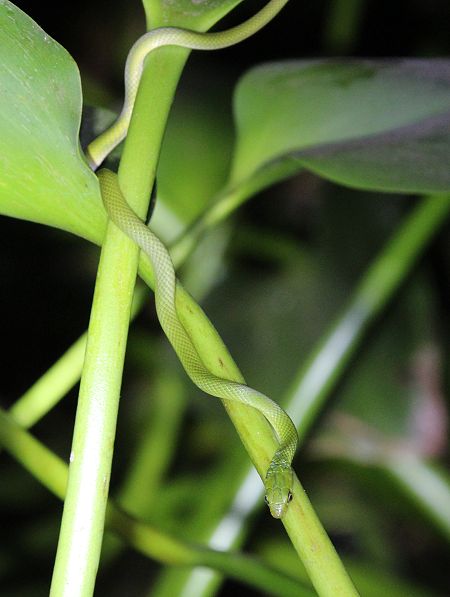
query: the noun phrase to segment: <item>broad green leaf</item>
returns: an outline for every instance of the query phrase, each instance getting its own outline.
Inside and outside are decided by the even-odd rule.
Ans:
[[[442,59],[430,60],[399,60],[385,61],[295,61],[267,64],[254,69],[244,76],[237,87],[234,104],[238,136],[231,179],[237,184],[257,176],[259,171],[275,164],[291,173],[294,162],[338,183],[365,189],[401,192],[440,192],[450,190],[450,170],[448,166],[450,153],[450,61]]]
[[[165,26],[173,26],[182,27],[199,31],[206,31],[219,20],[239,4],[243,0],[142,0],[147,16],[149,28]]]
[[[106,219],[102,205],[97,180],[80,153],[78,135],[81,111],[81,86],[77,67],[70,55],[29,17],[7,0],[0,1],[0,214],[6,215],[61,228],[97,242],[101,239]]]
[[[352,142],[337,143],[335,147],[328,147],[299,155],[299,163],[318,174],[335,182],[363,189],[410,193],[446,192],[450,190],[450,170],[449,166],[450,148],[450,111],[445,114],[390,132]]]

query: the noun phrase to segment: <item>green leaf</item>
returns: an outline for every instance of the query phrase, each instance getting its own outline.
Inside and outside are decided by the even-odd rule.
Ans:
[[[97,242],[101,239],[106,220],[96,177],[90,170],[80,152],[78,138],[82,102],[80,79],[76,64],[67,52],[44,32],[34,21],[7,0],[0,0],[0,166],[0,214],[49,225],[69,231]]]
[[[219,20],[239,4],[243,0],[201,0],[200,2],[195,0],[142,0],[148,19],[149,28],[165,26],[171,26],[182,27],[199,31],[206,31]]]
[[[299,169],[305,167],[336,182],[363,189],[402,192],[444,192],[450,190],[450,169],[447,164],[450,153],[450,61],[442,59],[430,60],[401,60],[384,61],[295,61],[267,64],[252,70],[242,78],[237,88],[234,105],[238,136],[231,179],[235,183],[254,178],[263,169],[276,164],[290,174],[295,163]]]

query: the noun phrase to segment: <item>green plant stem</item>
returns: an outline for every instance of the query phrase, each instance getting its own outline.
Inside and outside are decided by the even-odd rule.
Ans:
[[[276,162],[257,172],[247,180],[242,181],[238,184],[225,187],[211,202],[207,208],[174,242],[170,248],[171,257],[176,268],[183,264],[206,231],[222,222],[248,199],[264,189],[291,176],[299,171],[298,162],[286,160],[282,162]]]
[[[430,521],[446,540],[450,541],[450,479],[447,471],[441,469],[417,456],[409,454],[400,455],[387,459],[380,464],[380,468],[388,473],[401,490]]]
[[[79,381],[83,365],[87,338],[87,331],[80,336],[58,360],[14,403],[9,410],[15,421],[25,428],[30,428],[45,416],[75,385]]]
[[[133,461],[119,492],[117,499],[121,507],[131,514],[146,519],[152,508],[147,496],[155,495],[162,483],[163,477],[171,463],[180,433],[182,419],[185,411],[186,395],[186,386],[171,369],[167,372],[160,370],[153,384],[153,400],[151,415],[147,417],[138,449],[134,456]]]
[[[288,409],[297,425],[301,443],[322,410],[326,400],[336,385],[357,349],[365,332],[384,308],[411,271],[418,258],[445,222],[450,213],[450,194],[429,196],[423,199],[407,218],[403,225],[387,244],[379,256],[365,273],[340,317],[335,322],[306,363],[300,370],[288,393]]]
[[[9,412],[16,422],[25,428],[30,428],[47,414],[75,385],[80,379],[84,360],[87,338],[86,331],[69,348],[11,407]],[[143,305],[144,293],[140,286],[136,291],[132,307],[131,320],[135,317]]]
[[[109,485],[114,439],[133,289],[138,256],[136,248],[109,224],[102,248],[89,327],[86,354],[81,381],[70,461],[70,471],[51,589],[51,596],[89,597],[93,593],[103,537],[104,518]]]
[[[357,594],[334,548],[316,515],[297,477],[295,477],[293,487],[294,499],[282,521],[296,550],[305,566],[312,582],[320,596],[329,596],[339,594],[351,596]],[[177,311],[183,325],[191,337],[201,358],[212,373],[233,381],[243,381],[243,377],[213,326],[201,309],[178,283],[176,294]],[[239,403],[223,401],[223,403],[247,450],[260,476],[264,479],[269,464],[277,446],[271,427],[260,413]],[[145,256],[141,255],[140,273],[144,280],[153,288],[154,281],[151,265]]]
[[[256,559],[237,554],[229,554],[208,549],[176,539],[147,524],[135,520],[117,508],[110,500],[107,511],[107,526],[138,551],[162,563],[179,566],[212,566],[232,577],[262,590],[267,590],[278,596],[311,597],[315,594],[309,587],[263,564]],[[4,411],[0,408],[0,443],[17,461],[57,497],[64,500],[69,472],[66,464],[57,456],[29,433],[23,429]]]
[[[124,538],[143,554],[155,558],[155,546],[159,555],[163,552],[166,563],[173,565],[208,566],[221,571],[229,577],[238,579],[265,592],[282,597],[311,597],[316,594],[312,589],[287,576],[282,575],[271,568],[263,565],[256,559],[238,554],[221,552],[211,549],[200,548],[193,545],[183,543],[172,538],[164,536],[158,531],[156,535],[151,533],[148,525],[134,521],[112,506],[108,511],[108,520],[115,531],[119,531]]]
[[[71,455],[71,462],[67,492],[50,595],[73,597],[88,597],[93,594],[101,549],[123,366],[132,299],[136,277],[139,252],[137,246],[113,225],[109,222],[102,248],[88,335],[88,341],[79,397]],[[144,217],[147,210],[166,119],[188,51],[169,48],[152,54],[147,61],[142,78],[119,170],[119,180],[129,202],[140,216]]]
[[[357,36],[362,14],[365,8],[365,0],[332,0],[331,5],[328,11],[328,17],[324,32],[324,42],[326,47],[333,52],[337,52],[341,55],[349,52],[355,43]]]

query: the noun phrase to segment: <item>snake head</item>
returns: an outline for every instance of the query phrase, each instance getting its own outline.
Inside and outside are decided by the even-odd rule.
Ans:
[[[293,481],[293,474],[290,466],[271,465],[268,470],[266,475],[265,482],[266,493],[265,500],[269,507],[271,515],[277,519],[282,518],[286,512],[289,503],[292,499],[292,494],[290,489]]]

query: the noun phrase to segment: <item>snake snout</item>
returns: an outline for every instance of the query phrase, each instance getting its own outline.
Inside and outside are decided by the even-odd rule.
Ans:
[[[287,510],[289,504],[292,499],[292,493],[289,491],[287,495],[282,495],[279,500],[275,501],[269,501],[266,495],[266,501],[269,507],[270,512],[273,517],[277,519],[282,518],[285,514]]]
[[[287,508],[287,503],[278,503],[276,504],[270,504],[269,506],[270,512],[273,517],[280,520],[285,513]]]

